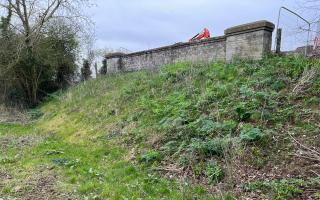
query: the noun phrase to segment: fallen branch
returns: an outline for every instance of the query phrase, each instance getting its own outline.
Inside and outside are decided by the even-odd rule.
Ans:
[[[161,171],[166,171],[179,173],[183,171],[183,168],[177,168],[179,169],[175,168],[163,168],[157,167],[159,168],[153,168],[154,170]]]
[[[289,133],[289,135],[297,146],[299,146],[299,153],[294,154],[295,156],[307,159],[314,161],[318,163],[320,163],[320,152],[319,152],[312,147],[313,148],[308,147],[297,140],[291,135]]]

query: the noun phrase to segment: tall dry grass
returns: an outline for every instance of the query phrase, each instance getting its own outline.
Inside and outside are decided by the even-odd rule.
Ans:
[[[29,119],[29,117],[26,110],[22,108],[16,107],[8,107],[0,104],[0,123],[26,123]]]

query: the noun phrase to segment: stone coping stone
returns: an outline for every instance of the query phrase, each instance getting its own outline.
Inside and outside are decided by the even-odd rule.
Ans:
[[[105,55],[105,58],[114,58],[121,57],[125,55],[125,53],[121,52],[115,52],[113,53],[109,53]]]
[[[174,43],[176,44],[161,47],[152,49],[135,52],[127,54],[119,52],[108,54],[104,57],[106,58],[109,59],[107,58],[125,57],[138,55],[145,54],[153,53],[161,51],[164,51],[172,49],[178,49],[183,47],[199,45],[203,44],[214,43],[219,42],[226,41],[226,37],[224,36],[219,36],[215,37],[212,37],[207,39],[199,40],[201,41],[184,42]]]
[[[232,27],[225,30],[225,35],[235,35],[258,30],[268,30],[272,32],[274,30],[275,26],[273,23],[265,20],[260,20],[262,21],[258,21],[241,25]]]

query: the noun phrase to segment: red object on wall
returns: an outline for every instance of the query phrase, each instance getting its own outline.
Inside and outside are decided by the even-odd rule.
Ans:
[[[210,38],[210,33],[208,29],[206,28],[200,33],[199,33],[189,40],[190,42],[192,41],[196,41],[204,39]]]

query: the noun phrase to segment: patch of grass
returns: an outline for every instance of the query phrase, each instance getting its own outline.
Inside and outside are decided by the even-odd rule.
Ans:
[[[37,173],[34,167],[44,165],[53,170],[57,173],[65,177],[62,181],[67,185],[78,185],[77,192],[81,197],[96,198],[107,198],[116,199],[124,197],[129,198],[144,198],[151,199],[164,198],[182,199],[183,195],[190,196],[197,193],[191,186],[182,186],[189,191],[184,194],[181,193],[179,184],[173,180],[167,180],[156,175],[148,173],[147,169],[124,160],[126,151],[114,143],[105,143],[103,142],[93,143],[89,141],[85,144],[78,144],[70,143],[59,136],[55,135],[50,137],[43,143],[35,146],[27,151],[26,156],[22,159],[15,162],[15,167],[24,168],[29,168],[26,176],[30,176],[30,173]],[[14,194],[9,190],[8,193]]]
[[[1,158],[0,156],[0,164],[4,165],[5,164],[11,164],[16,163],[19,156],[18,157],[18,153],[15,157],[9,157]]]
[[[268,193],[272,198],[277,200],[284,199],[295,199],[298,195],[303,194],[304,190],[302,189],[305,187],[315,186],[319,184],[320,182],[319,178],[313,178],[308,180],[298,179],[286,179],[275,181],[259,181],[245,185],[245,189],[248,191],[253,191],[260,190],[265,193]]]
[[[3,135],[21,135],[30,133],[34,127],[31,125],[25,125],[17,123],[0,123],[0,136]]]

